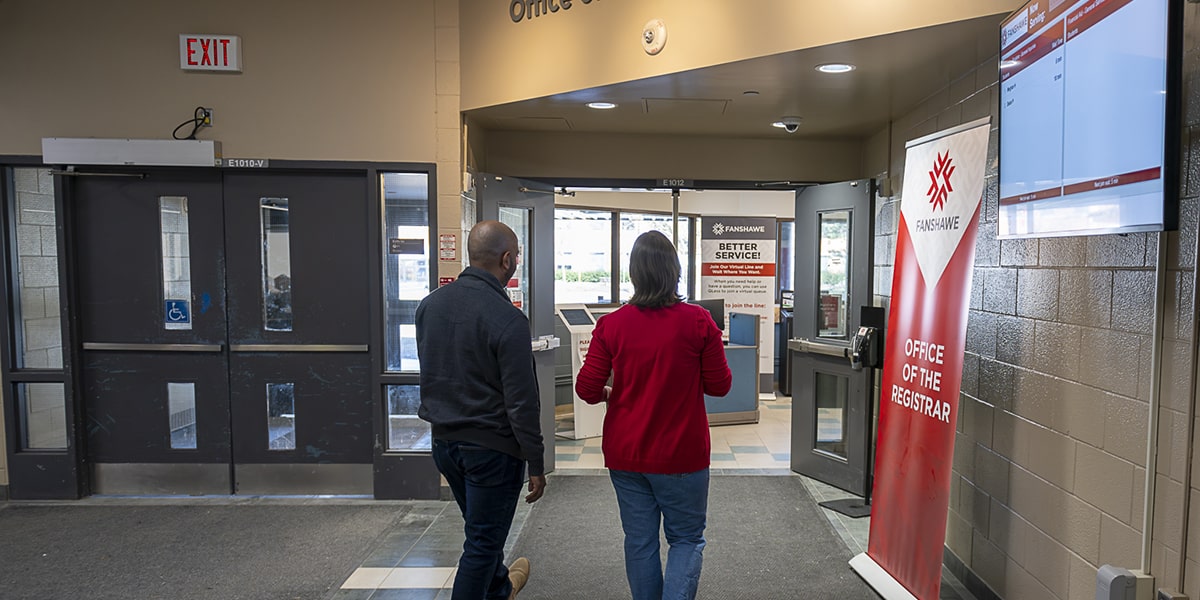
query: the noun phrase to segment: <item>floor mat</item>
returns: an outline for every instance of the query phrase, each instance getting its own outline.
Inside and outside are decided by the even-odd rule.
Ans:
[[[726,600],[759,600],[809,598],[869,599],[878,597],[847,565],[852,555],[817,507],[798,477],[713,476],[710,485],[709,512],[704,563],[698,597]],[[551,476],[544,498],[534,505],[511,556],[528,556],[532,564],[530,581],[520,595],[521,600],[560,600],[569,598],[620,599],[631,598],[624,572],[623,542],[615,496],[609,478],[593,476]]]
[[[52,506],[12,505],[0,512],[0,595],[7,600],[32,598],[283,600],[324,598],[359,565],[378,536],[407,511],[406,507],[379,505],[190,505]]]

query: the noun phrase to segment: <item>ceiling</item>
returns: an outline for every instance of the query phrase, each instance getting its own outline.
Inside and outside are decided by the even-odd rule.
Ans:
[[[796,139],[813,138],[860,138],[880,132],[889,121],[913,110],[925,98],[962,76],[973,77],[972,69],[999,52],[999,23],[1005,15],[998,15],[786,53],[468,111],[468,118],[484,129],[502,131],[555,131],[687,135]],[[833,62],[853,63],[858,68],[847,75],[818,73],[814,66]],[[784,116],[801,116],[802,122],[794,135],[770,125]],[[595,110],[584,106],[591,101],[607,101],[619,105],[611,110]]]

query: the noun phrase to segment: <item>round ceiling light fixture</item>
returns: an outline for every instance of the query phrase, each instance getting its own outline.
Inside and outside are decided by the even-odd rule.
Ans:
[[[835,74],[846,73],[850,72],[856,69],[855,65],[844,63],[827,63],[815,67],[818,72]]]
[[[604,110],[612,109],[618,106],[617,104],[609,102],[589,102],[586,106],[593,109]]]

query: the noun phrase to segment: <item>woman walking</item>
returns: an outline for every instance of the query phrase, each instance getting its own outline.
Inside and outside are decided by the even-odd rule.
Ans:
[[[618,501],[623,530],[626,573],[634,600],[682,600],[695,598],[701,570],[709,483],[710,437],[703,395],[724,396],[731,387],[731,375],[725,357],[720,331],[706,309],[682,302],[676,290],[680,275],[680,263],[674,246],[661,232],[651,231],[637,237],[630,254],[630,275],[635,291],[628,304],[598,320],[585,362],[577,378],[576,392],[587,403],[607,402],[602,448]],[[659,554],[659,521],[670,546],[664,571]]]

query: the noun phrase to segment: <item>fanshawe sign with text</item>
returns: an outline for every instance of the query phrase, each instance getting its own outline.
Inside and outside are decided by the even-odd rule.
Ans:
[[[702,217],[701,247],[701,278],[700,299],[724,299],[726,320],[732,311],[760,315],[759,373],[772,373],[775,345],[766,341],[773,339],[776,253],[776,222],[774,218],[749,217],[706,217]]]
[[[180,67],[184,70],[238,72],[242,71],[240,36],[208,34],[180,34]]]
[[[883,373],[868,551],[853,558],[850,565],[886,599],[938,599],[940,584],[958,406],[975,247],[984,181],[991,118],[987,118],[907,143],[907,147]]]

